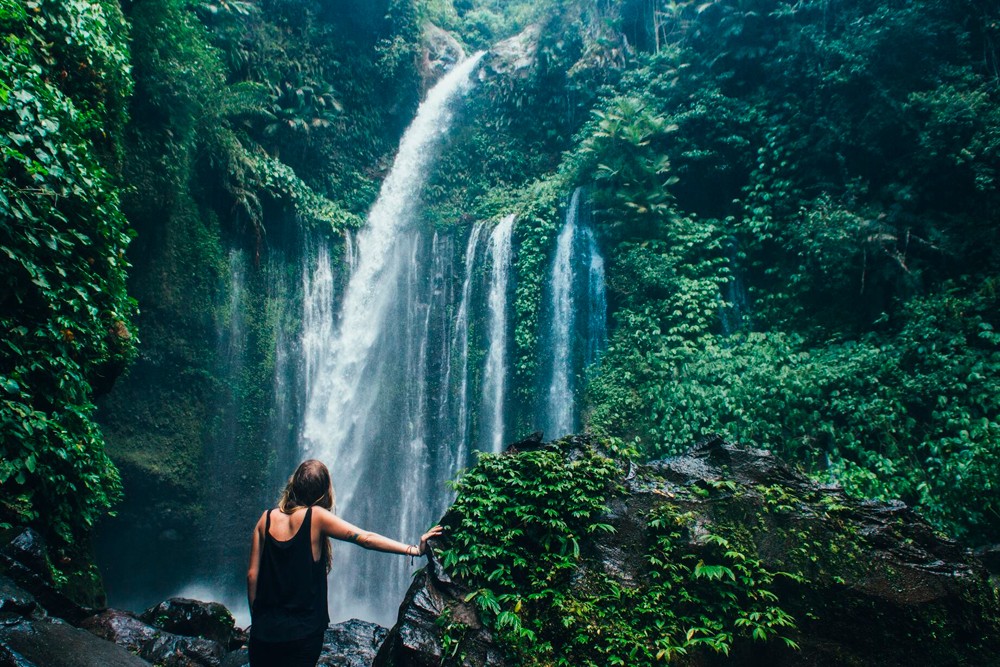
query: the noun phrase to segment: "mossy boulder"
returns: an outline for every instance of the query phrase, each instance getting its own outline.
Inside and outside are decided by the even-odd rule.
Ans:
[[[467,664],[472,665],[526,665],[561,659],[580,665],[672,663],[686,665],[992,665],[1000,654],[1000,603],[985,569],[970,552],[938,532],[902,503],[851,500],[837,487],[819,484],[767,452],[710,438],[682,456],[641,465],[614,458],[603,515],[587,519],[587,525],[608,527],[587,532],[566,521],[573,539],[579,538],[577,555],[570,554],[543,580],[536,571],[500,561],[490,563],[488,576],[458,580],[434,561],[414,580],[375,665]],[[547,446],[566,462],[599,460],[599,443],[587,438],[570,438]],[[443,522],[462,532],[462,508],[473,507],[464,495],[500,492],[473,468],[474,482],[459,490],[459,500]],[[526,504],[541,487],[519,473],[531,468],[492,461],[498,483],[508,489],[523,486]],[[525,544],[544,536],[532,523],[530,511],[520,510],[527,519],[505,534],[517,536],[503,548],[525,560]],[[455,560],[454,544],[441,542],[445,560]],[[551,558],[545,547],[535,545],[534,560]],[[528,457],[524,451],[503,457]]]

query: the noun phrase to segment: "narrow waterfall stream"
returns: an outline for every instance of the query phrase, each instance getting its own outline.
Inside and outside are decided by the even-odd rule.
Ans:
[[[587,254],[589,258],[587,278],[587,325],[584,367],[589,368],[599,362],[601,356],[607,347],[608,340],[607,323],[607,306],[604,259],[600,253],[593,230],[589,227],[585,227],[582,232]]]
[[[504,412],[506,392],[507,358],[507,332],[508,324],[507,307],[512,247],[512,237],[515,215],[508,215],[494,229],[489,240],[488,248],[491,264],[491,280],[488,300],[489,308],[489,348],[484,376],[482,423],[482,442],[491,442],[491,451],[500,452],[505,442],[505,425]]]
[[[451,255],[451,244],[426,238],[414,225],[421,188],[452,119],[451,105],[470,87],[470,75],[481,57],[481,53],[456,66],[431,90],[402,139],[397,157],[363,228],[354,241],[357,255],[341,305],[336,328],[316,352],[315,373],[311,373],[306,387],[306,407],[300,448],[302,456],[319,458],[329,465],[336,489],[339,513],[347,520],[364,528],[412,543],[444,509],[447,499],[443,481],[452,465],[436,466],[441,454],[431,449],[450,444],[435,421],[428,418],[428,399],[438,391],[438,378],[430,376],[429,345],[444,335],[439,330],[447,319],[432,312],[442,308],[443,295],[435,292],[435,278],[421,267],[444,267]],[[331,582],[332,618],[363,617],[389,626],[411,576],[408,559],[365,551],[349,545],[335,546],[335,571]],[[328,323],[315,323],[318,339]],[[314,333],[304,321],[306,339]]]
[[[477,251],[484,224],[481,220],[473,225],[466,247],[464,259],[464,271],[460,302],[454,324],[451,347],[458,354],[457,365],[458,377],[454,395],[453,421],[456,446],[454,456],[449,467],[449,477],[454,478],[458,471],[470,465],[470,422],[469,343],[469,326],[474,272],[476,265]],[[442,391],[449,392],[452,387],[452,376],[451,355],[449,355]],[[439,417],[443,422],[447,420],[449,402],[442,401],[439,412]]]
[[[573,254],[581,189],[577,188],[574,192],[566,212],[565,222],[557,241],[556,253],[550,277],[550,298],[551,322],[550,331],[551,367],[551,380],[548,388],[546,418],[543,432],[551,439],[574,431],[575,420],[574,409],[575,405],[572,381],[573,367],[571,355],[571,347],[575,321],[575,312],[573,296],[575,265]]]
[[[589,367],[597,363],[607,344],[607,306],[605,292],[604,260],[600,253],[595,236],[588,223],[588,214],[581,188],[576,188],[566,209],[564,225],[557,239],[555,254],[549,275],[546,304],[548,327],[544,337],[548,384],[544,387],[539,401],[540,423],[546,439],[553,439],[575,432],[579,427],[577,409],[580,378]]]

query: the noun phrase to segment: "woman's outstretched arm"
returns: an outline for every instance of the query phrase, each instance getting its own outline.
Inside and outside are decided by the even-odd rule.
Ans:
[[[320,530],[326,535],[335,539],[354,543],[365,548],[384,552],[415,556],[424,555],[427,551],[427,540],[442,534],[443,529],[439,526],[435,526],[422,536],[418,545],[406,544],[370,531],[363,530],[343,520],[327,510],[315,511],[322,508],[316,508],[313,515],[317,517]]]

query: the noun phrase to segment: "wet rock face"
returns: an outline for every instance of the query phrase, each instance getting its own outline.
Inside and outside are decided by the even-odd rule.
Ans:
[[[369,667],[372,663],[379,646],[384,642],[388,629],[370,622],[353,619],[345,622],[331,625],[325,633],[323,649],[316,667]],[[229,654],[222,663],[221,667],[247,667],[249,662],[246,648]]]
[[[38,604],[33,596],[20,588],[10,579],[5,576],[0,575],[0,613],[0,617],[7,618],[11,615],[16,615],[28,617],[39,615],[41,612]]]
[[[423,89],[427,90],[456,64],[465,59],[466,53],[455,35],[429,22],[424,24],[422,34],[422,57],[419,69],[422,81]]]
[[[169,667],[219,667],[228,649],[219,642],[196,636],[182,636],[145,623],[133,614],[119,610],[109,609],[83,621],[82,627],[97,636],[122,647],[153,664]]]
[[[327,629],[324,638],[324,647],[317,665],[321,667],[369,667],[375,658],[376,652],[383,642],[388,632],[387,628],[373,623],[356,619],[352,619],[345,622],[332,625]]]
[[[542,28],[539,24],[530,26],[517,35],[498,43],[491,48],[484,71],[483,76],[497,76],[511,78],[525,78],[530,74],[536,63]]]
[[[0,567],[11,581],[24,591],[31,594],[38,604],[53,615],[73,623],[77,623],[90,614],[89,610],[76,603],[55,587],[50,568],[48,553],[44,539],[34,529],[26,528],[0,550]]]
[[[184,598],[170,598],[146,610],[140,617],[143,622],[173,634],[194,637],[200,637],[214,641],[226,647],[233,643],[236,631],[234,617],[224,605],[214,602],[205,602]]]
[[[451,580],[436,561],[430,558],[428,566],[417,575],[404,600],[397,623],[389,632],[373,663],[373,667],[436,667],[447,664],[456,664],[444,643],[442,629],[439,620],[443,615],[463,624],[464,632],[459,648],[464,658],[460,664],[488,667],[501,667],[506,664],[503,650],[497,643],[491,631],[481,623],[475,607],[464,599],[469,590]]]
[[[708,653],[689,654],[676,664],[721,665],[907,666],[921,664],[1000,665],[1000,605],[983,566],[966,549],[934,532],[933,528],[901,503],[865,502],[848,499],[839,488],[817,484],[765,451],[733,446],[714,437],[682,456],[645,465],[621,463],[623,492],[611,498],[604,521],[616,528],[614,534],[596,533],[581,545],[583,558],[573,581],[587,581],[587,570],[607,575],[627,586],[635,586],[649,578],[646,555],[651,541],[647,518],[651,510],[667,505],[674,513],[691,517],[676,549],[696,559],[707,553],[706,537],[733,525],[748,536],[756,557],[771,572],[796,572],[800,577],[774,579],[781,606],[796,619],[797,630],[789,635],[801,648],[797,652],[776,643],[736,642],[729,657]],[[378,667],[452,664],[496,666],[510,664],[472,605],[464,601],[470,589],[450,579],[434,562],[413,581],[395,624],[374,663]],[[441,616],[463,624],[458,644],[445,648]],[[576,438],[574,447],[591,447],[585,438]],[[465,656],[461,662],[449,660],[447,654]]]
[[[60,620],[43,617],[8,616],[0,624],[0,667],[146,667],[149,663],[133,655],[124,648],[103,640],[86,631],[72,626]]]

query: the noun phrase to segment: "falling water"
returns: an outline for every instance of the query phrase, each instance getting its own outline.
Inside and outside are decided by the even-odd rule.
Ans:
[[[458,385],[455,393],[454,436],[457,445],[454,458],[449,467],[449,477],[454,477],[459,470],[467,466],[470,448],[469,437],[469,330],[469,314],[471,306],[473,275],[476,264],[477,250],[484,225],[480,220],[472,227],[466,247],[464,262],[464,275],[461,294],[461,299],[455,319],[451,345],[451,349],[458,352]],[[451,355],[447,355],[448,363],[442,388],[446,392],[451,390],[452,377],[451,366]],[[449,402],[442,400],[439,417],[443,422],[447,419],[445,412]]]
[[[431,90],[401,142],[397,157],[363,228],[354,241],[358,254],[341,304],[338,327],[316,353],[315,372],[309,379],[301,447],[305,455],[318,457],[329,465],[336,489],[340,514],[352,524],[413,543],[429,522],[444,509],[445,489],[439,489],[435,463],[440,454],[432,448],[427,400],[438,390],[427,379],[432,372],[428,345],[439,336],[441,317],[434,317],[445,295],[435,293],[435,281],[421,267],[443,265],[442,254],[450,254],[450,245],[437,240],[427,243],[413,227],[420,192],[442,139],[446,136],[452,117],[451,104],[470,87],[469,76],[481,56],[477,55],[456,67]],[[335,619],[359,616],[389,625],[409,579],[408,560],[348,547],[336,547],[332,615]],[[316,331],[316,337],[323,339],[322,325]],[[306,322],[304,338],[312,335]]]
[[[349,230],[344,232],[344,253],[345,259],[348,269],[348,275],[352,275],[356,269],[359,261],[358,250],[355,243],[353,234]]]
[[[543,338],[547,373],[542,375],[549,383],[544,387],[539,419],[546,437],[557,438],[575,431],[578,427],[576,409],[579,378],[588,367],[597,363],[607,344],[607,307],[605,289],[604,263],[593,232],[589,227],[581,189],[577,187],[566,210],[564,225],[558,237],[546,295],[547,330]]]
[[[752,330],[753,324],[749,298],[739,257],[738,241],[732,236],[728,241],[727,250],[729,269],[729,280],[721,290],[719,296],[720,303],[719,316],[722,332],[727,337],[738,331],[745,331]]]
[[[574,428],[574,395],[572,383],[573,361],[571,354],[575,321],[574,284],[574,242],[576,237],[580,192],[578,187],[574,192],[566,212],[565,223],[557,241],[557,249],[551,272],[549,295],[551,318],[550,346],[552,358],[544,432],[550,438],[557,438],[572,432]]]
[[[493,229],[488,244],[488,250],[491,261],[491,279],[488,299],[489,313],[489,345],[483,383],[483,400],[482,421],[485,431],[482,437],[483,442],[490,442],[493,453],[501,451],[506,436],[504,415],[507,365],[507,332],[508,322],[507,309],[510,269],[512,255],[511,244],[515,215],[508,215]]]
[[[607,346],[607,304],[605,286],[605,275],[604,260],[600,253],[592,228],[586,227],[582,230],[589,258],[587,289],[588,303],[587,332],[584,363],[585,367],[589,367],[599,362],[601,355]]]
[[[334,273],[328,248],[320,243],[315,252],[315,257],[310,257],[311,253],[307,251],[305,255],[302,285],[303,297],[303,315],[302,353],[306,388],[314,388],[319,378],[327,352],[334,341]]]

